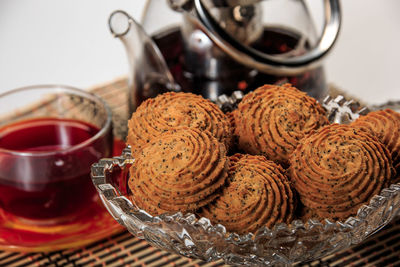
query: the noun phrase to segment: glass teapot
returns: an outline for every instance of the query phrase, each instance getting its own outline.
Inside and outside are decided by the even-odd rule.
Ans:
[[[170,90],[196,93],[215,101],[222,94],[230,95],[234,90],[241,90],[245,93],[267,83],[281,83],[288,82],[318,99],[324,96],[327,90],[325,77],[321,62],[334,45],[340,29],[341,19],[339,0],[324,0],[324,26],[318,38],[306,3],[302,0],[149,0],[146,4],[142,23],[138,23],[124,11],[114,11],[109,18],[109,26],[112,34],[122,40],[127,51],[130,66],[129,85],[129,101],[131,113],[145,99]]]

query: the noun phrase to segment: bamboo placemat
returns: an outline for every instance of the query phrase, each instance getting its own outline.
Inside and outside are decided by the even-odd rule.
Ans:
[[[209,263],[198,260],[193,260],[163,251],[153,247],[143,240],[138,239],[128,232],[122,232],[84,247],[47,253],[21,253],[0,251],[0,266],[20,267],[25,266],[48,266],[52,267],[63,266],[161,266],[225,266],[221,261]],[[312,262],[297,264],[295,266],[392,266],[400,266],[400,219],[398,219],[359,245]],[[127,81],[122,78],[106,84],[91,89],[93,91],[107,101],[113,110],[114,128],[114,134],[118,137],[124,137],[126,133],[126,121],[128,117],[128,111],[126,102]],[[332,87],[330,94],[335,95],[343,92]]]

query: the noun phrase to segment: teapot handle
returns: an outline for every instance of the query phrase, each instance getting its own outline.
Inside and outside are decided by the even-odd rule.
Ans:
[[[207,34],[207,36],[229,55],[236,60],[249,67],[265,72],[280,74],[283,72],[289,75],[294,75],[315,67],[332,48],[339,34],[341,23],[341,16],[339,0],[324,0],[325,19],[323,32],[316,45],[306,53],[302,55],[290,58],[280,58],[263,53],[239,42],[230,36],[214,19],[207,10],[201,0],[194,0],[194,5],[197,18],[193,23]]]

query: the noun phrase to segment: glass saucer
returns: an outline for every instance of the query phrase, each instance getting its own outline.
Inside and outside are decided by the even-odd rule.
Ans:
[[[4,213],[0,213],[0,250],[23,252],[47,252],[83,246],[106,237],[123,230],[109,214],[97,198],[97,199],[90,204],[86,210],[75,220],[52,226],[38,226],[30,225],[16,219],[12,219]]]
[[[76,219],[55,225],[34,225],[15,217],[0,210],[0,250],[20,252],[47,252],[84,246],[116,233],[125,230],[113,218],[103,206],[98,196],[96,195],[92,202],[76,216]],[[114,143],[114,155],[119,155],[125,146],[124,142],[117,140]]]

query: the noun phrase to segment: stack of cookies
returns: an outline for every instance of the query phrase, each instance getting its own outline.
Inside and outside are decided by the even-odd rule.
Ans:
[[[352,215],[374,195],[396,180],[392,160],[400,169],[400,115],[390,110],[369,113],[349,125],[330,124],[323,108],[317,101],[288,84],[281,86],[265,85],[246,95],[236,110],[225,115],[216,105],[200,96],[188,93],[167,93],[145,101],[132,116],[128,124],[129,128],[127,142],[131,147],[135,161],[130,170],[129,187],[132,193],[131,199],[140,208],[154,215],[170,212],[192,212],[208,218],[214,223],[221,223],[229,231],[240,233],[256,232],[261,226],[272,227],[278,223],[290,223],[294,218],[343,220]]]

